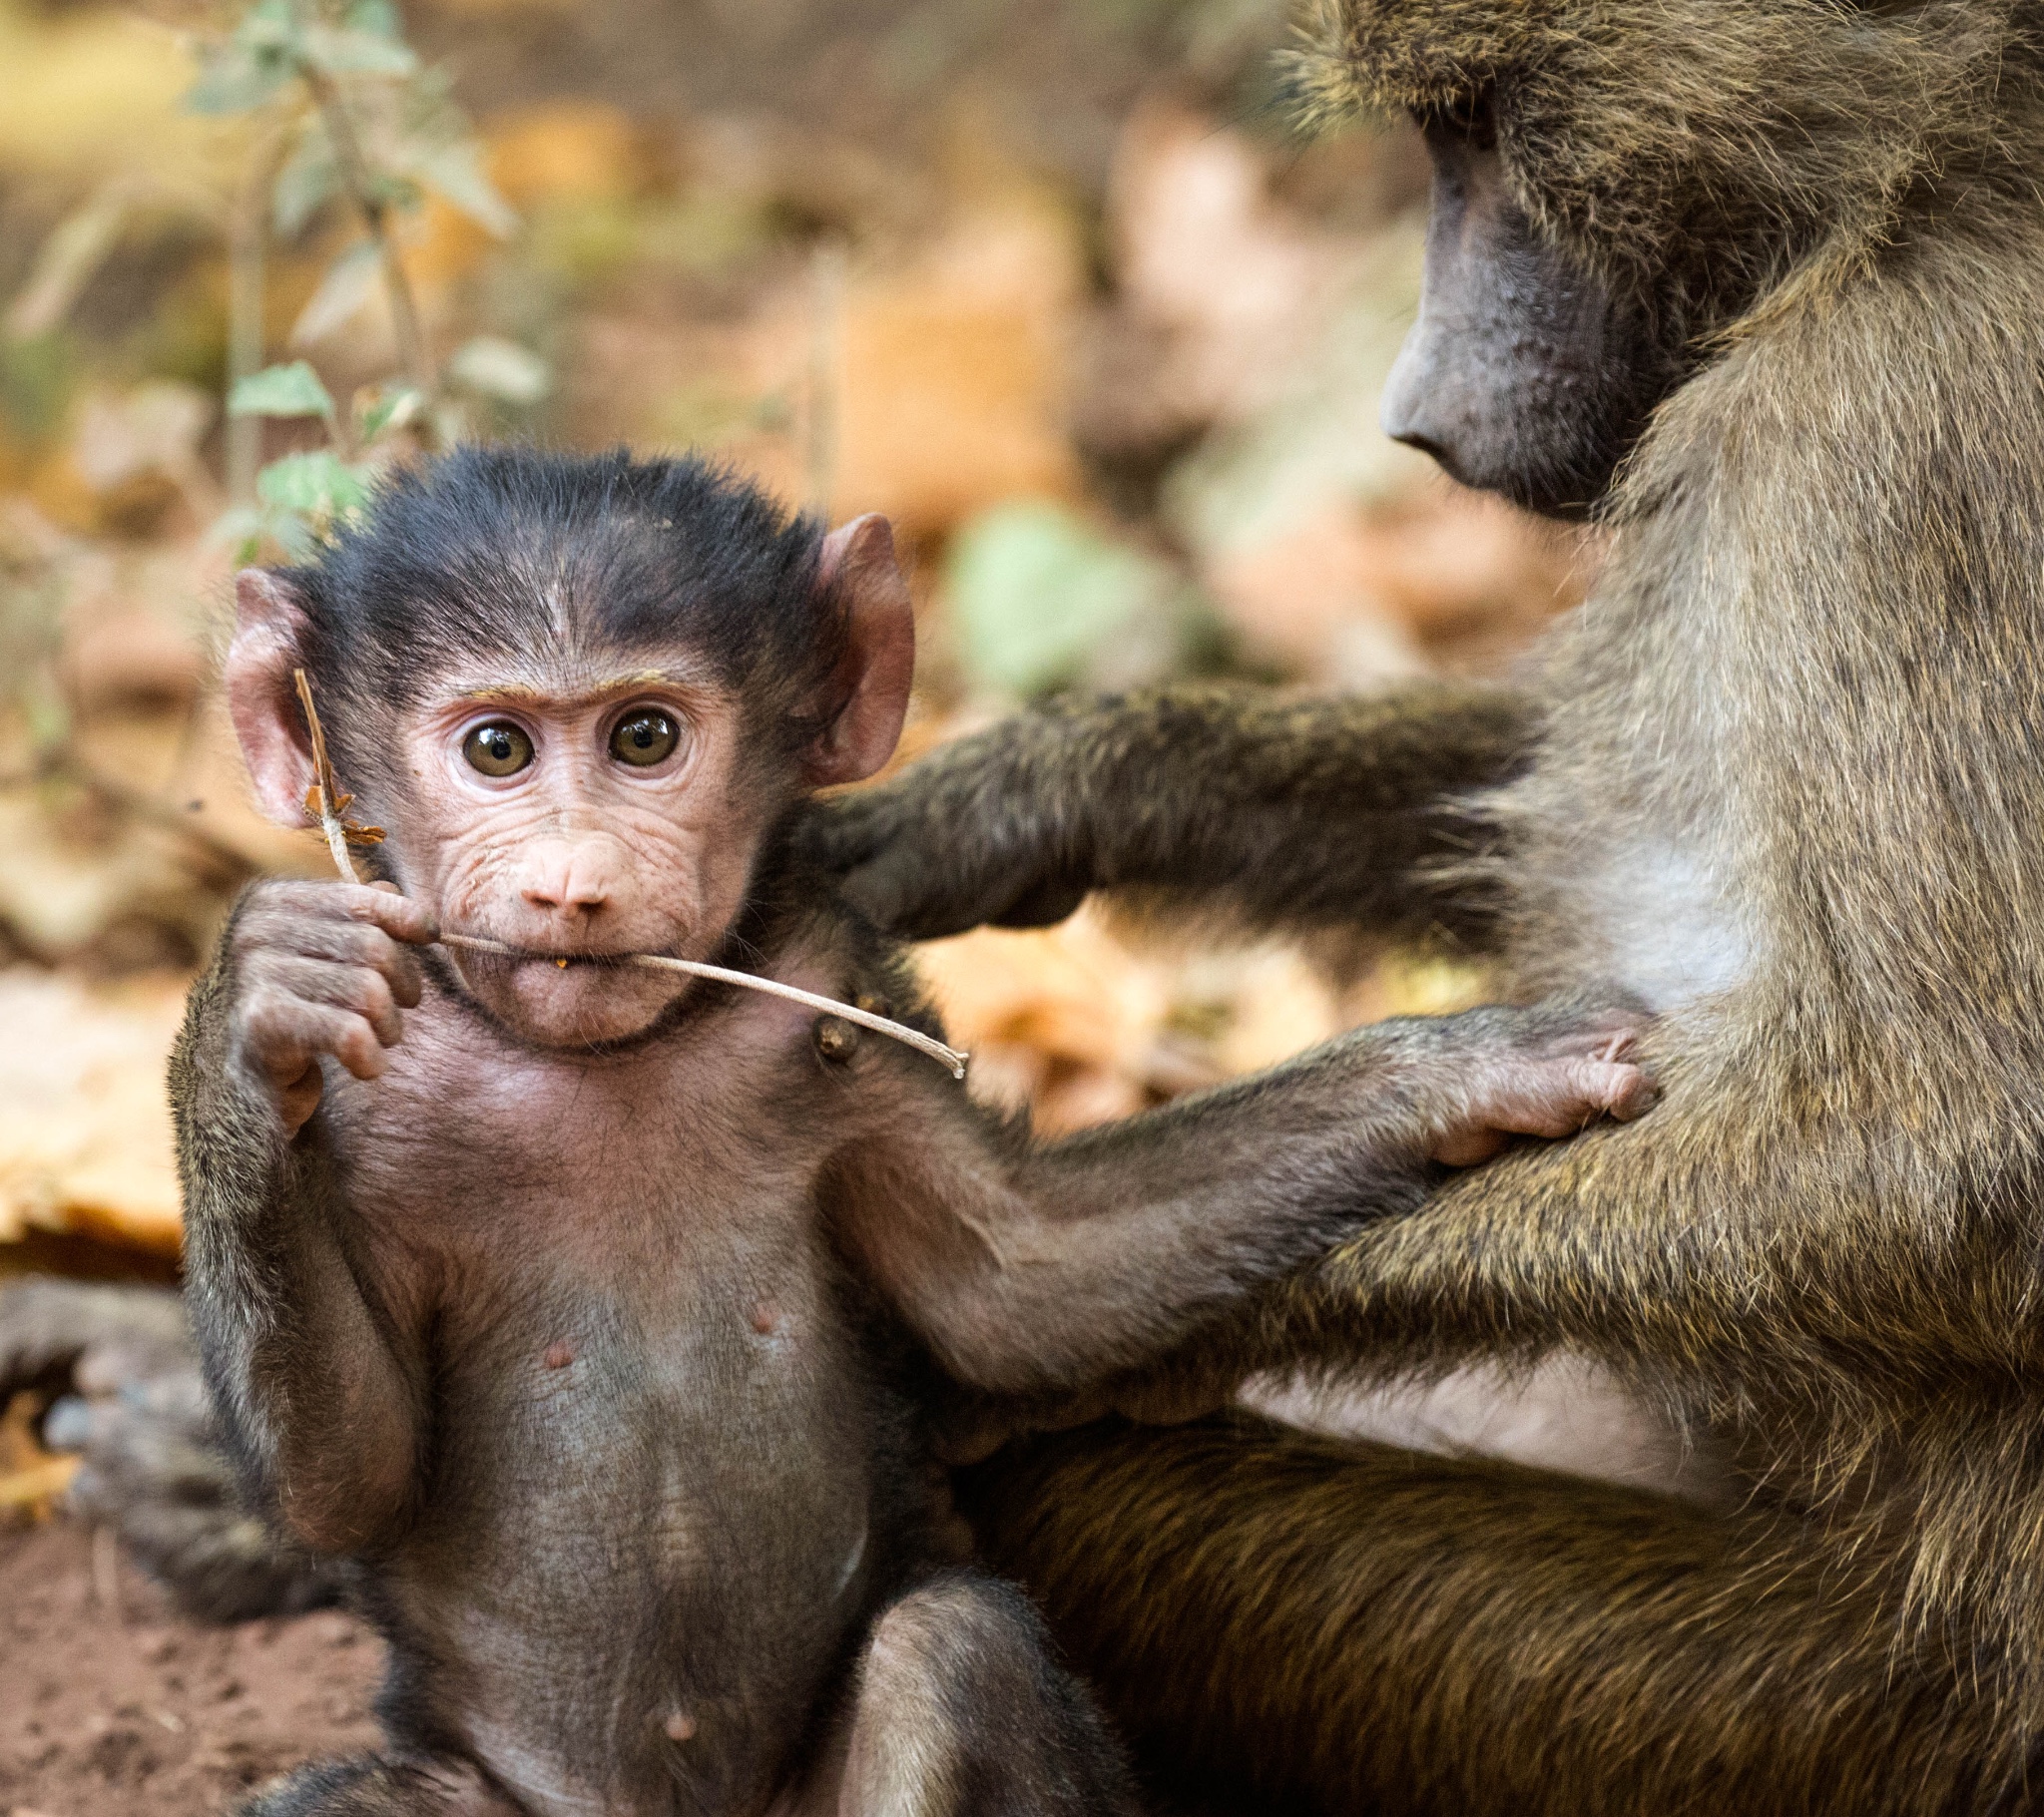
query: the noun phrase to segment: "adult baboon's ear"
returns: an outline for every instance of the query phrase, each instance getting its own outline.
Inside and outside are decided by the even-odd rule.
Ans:
[[[237,626],[224,669],[224,682],[230,714],[263,814],[281,826],[302,827],[308,823],[303,801],[313,782],[313,765],[293,681],[293,670],[303,665],[308,619],[301,600],[282,578],[269,570],[244,569],[237,578]]]
[[[914,624],[910,591],[897,561],[891,527],[884,517],[868,514],[831,533],[823,546],[819,586],[835,592],[846,613],[845,651],[823,693],[824,723],[803,757],[803,776],[812,787],[851,782],[870,776],[886,763],[898,743],[907,708],[914,668]]]

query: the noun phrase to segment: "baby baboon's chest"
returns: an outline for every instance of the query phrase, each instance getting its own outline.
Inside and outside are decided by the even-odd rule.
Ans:
[[[874,1526],[889,1503],[884,1475],[901,1415],[872,1359],[866,1328],[817,1221],[811,1187],[824,1136],[775,1116],[775,1140],[758,1140],[666,1053],[632,1056],[646,1067],[577,1066],[514,1091],[484,1070],[467,1093],[446,1091],[451,1044],[426,1029],[384,1081],[340,1094],[333,1125],[348,1213],[419,1338],[433,1439],[416,1520],[380,1574],[399,1641],[422,1658],[437,1721],[454,1727],[536,1809],[661,1808],[656,1789],[679,1773],[731,1791],[770,1781],[875,1593]],[[771,1105],[800,1089],[800,1074],[726,1094]],[[403,1162],[415,1138],[445,1157],[434,1173]],[[529,1752],[533,1735],[561,1736],[543,1759]]]

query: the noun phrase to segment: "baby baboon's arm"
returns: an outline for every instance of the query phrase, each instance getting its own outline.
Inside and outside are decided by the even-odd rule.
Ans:
[[[1538,718],[1528,698],[1500,690],[1428,683],[1370,696],[1302,700],[1207,685],[1055,704],[1014,717],[940,751],[892,782],[812,808],[805,835],[815,858],[845,877],[846,893],[884,928],[905,938],[943,937],[983,922],[1035,926],[1063,918],[1091,888],[1138,887],[1184,897],[1199,910],[1231,910],[1258,926],[1298,930],[1351,926],[1411,938],[1437,930],[1480,943],[1494,911],[1486,888],[1445,868],[1479,855],[1497,835],[1462,798],[1511,776],[1530,755]]]
[[[350,885],[264,883],[244,894],[210,975],[195,989],[172,1068],[171,1090],[187,1211],[191,1313],[230,1449],[262,1500],[296,1539],[320,1552],[354,1552],[402,1522],[414,1482],[418,1432],[416,1359],[402,1355],[391,1308],[370,1305],[360,1284],[370,1273],[347,1248],[321,1126],[314,1118],[325,1056],[366,1077],[382,1071],[384,1047],[399,1038],[398,1004],[419,1000],[400,940],[426,937],[425,917],[401,897]]]
[[[1652,1103],[1651,1083],[1624,1055],[1635,1021],[1625,1016],[1489,1009],[1456,1017],[1381,1024],[1325,1046],[1287,1065],[1131,1121],[1049,1144],[991,1125],[927,1069],[888,1059],[889,1076],[872,1082],[885,1109],[843,1147],[827,1173],[825,1199],[842,1239],[959,1382],[998,1395],[1061,1395],[1143,1367],[1356,1229],[1416,1209],[1446,1161],[1481,1155],[1492,1134],[1564,1135],[1605,1114],[1634,1118]]]

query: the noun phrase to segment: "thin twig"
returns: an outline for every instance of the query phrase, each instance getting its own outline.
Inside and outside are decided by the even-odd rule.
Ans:
[[[893,1038],[945,1064],[957,1079],[964,1079],[969,1056],[907,1026],[829,998],[755,975],[700,962],[649,954],[635,954],[603,962],[670,971],[753,990],[793,1002]],[[535,954],[496,941],[443,933],[438,944],[489,955],[530,960],[555,956]],[[556,963],[566,965],[568,960],[556,958]]]
[[[957,1080],[965,1079],[970,1056],[905,1025],[833,999],[752,974],[704,963],[651,954],[603,956],[602,963],[674,972],[755,991],[795,1003],[887,1036],[945,1065]],[[308,811],[315,813],[342,881],[359,882],[349,851],[350,840],[381,840],[381,828],[359,828],[339,818],[351,798],[338,790],[305,670],[296,669],[292,676],[311,739],[315,778],[307,799]],[[536,954],[491,940],[443,932],[436,943],[444,947],[523,960],[551,958],[564,967],[572,961],[562,956]]]
[[[432,395],[434,380],[414,298],[390,225],[388,202],[378,194],[342,93],[327,73],[307,67],[301,72],[324,123],[341,182],[377,247],[390,304],[397,354],[408,383],[424,395]]]
[[[303,669],[295,669],[292,677],[306,719],[311,742],[315,774],[311,792],[314,799],[308,803],[316,815],[341,879],[351,883],[359,882],[348,849],[348,831],[339,816],[350,798],[338,793],[307,675]]]

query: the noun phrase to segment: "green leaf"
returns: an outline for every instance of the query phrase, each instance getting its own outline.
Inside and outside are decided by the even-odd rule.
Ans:
[[[420,150],[407,161],[409,170],[417,179],[499,238],[507,236],[519,226],[519,217],[491,183],[482,168],[480,150],[473,141],[463,140]]]
[[[303,51],[302,35],[289,0],[262,0],[246,14],[227,44],[204,52],[201,77],[185,99],[186,108],[199,114],[218,115],[251,111],[266,102],[299,73]]]
[[[183,99],[186,110],[203,116],[222,116],[252,111],[268,101],[293,79],[297,71],[292,59],[274,54],[256,55],[235,44],[205,54],[199,78]]]
[[[272,550],[280,552],[286,560],[295,563],[307,561],[316,553],[317,540],[300,515],[281,508],[236,507],[215,521],[205,540],[210,547],[231,549],[233,560],[241,565],[258,561]]]
[[[362,75],[402,78],[411,75],[419,68],[415,54],[400,41],[363,31],[313,24],[302,29],[302,58],[309,66],[331,76]]]
[[[360,415],[360,440],[365,443],[372,442],[385,432],[404,427],[418,416],[428,402],[424,393],[413,387],[393,387],[382,390],[369,403]]]
[[[328,451],[313,451],[288,455],[264,467],[257,476],[257,497],[263,504],[300,513],[320,523],[365,509],[371,495],[364,470],[350,466]]]
[[[258,0],[243,17],[234,34],[233,42],[252,49],[280,51],[295,54],[300,38],[300,25],[295,0]]]
[[[402,22],[397,9],[391,0],[358,0],[347,11],[346,22],[350,30],[393,40],[402,39]]]
[[[1157,608],[1175,589],[1174,576],[1157,560],[1107,539],[1065,508],[1034,501],[997,507],[968,525],[957,538],[948,563],[947,594],[968,670],[981,684],[1007,694],[1029,696],[1076,678],[1098,651],[1143,612]]]
[[[294,238],[319,209],[339,191],[339,171],[323,126],[315,117],[308,117],[290,156],[276,176],[272,190],[272,225],[279,237]]]
[[[480,394],[518,406],[531,406],[544,397],[552,386],[551,370],[544,359],[519,344],[494,336],[479,336],[462,347],[449,362],[448,375],[452,380]]]
[[[294,346],[313,345],[349,320],[366,302],[380,273],[381,255],[375,241],[364,239],[356,243],[335,260],[290,330],[289,341]]]
[[[272,366],[240,380],[233,389],[228,406],[231,414],[281,417],[319,416],[331,422],[335,416],[335,404],[309,362],[301,360],[285,365]]]

